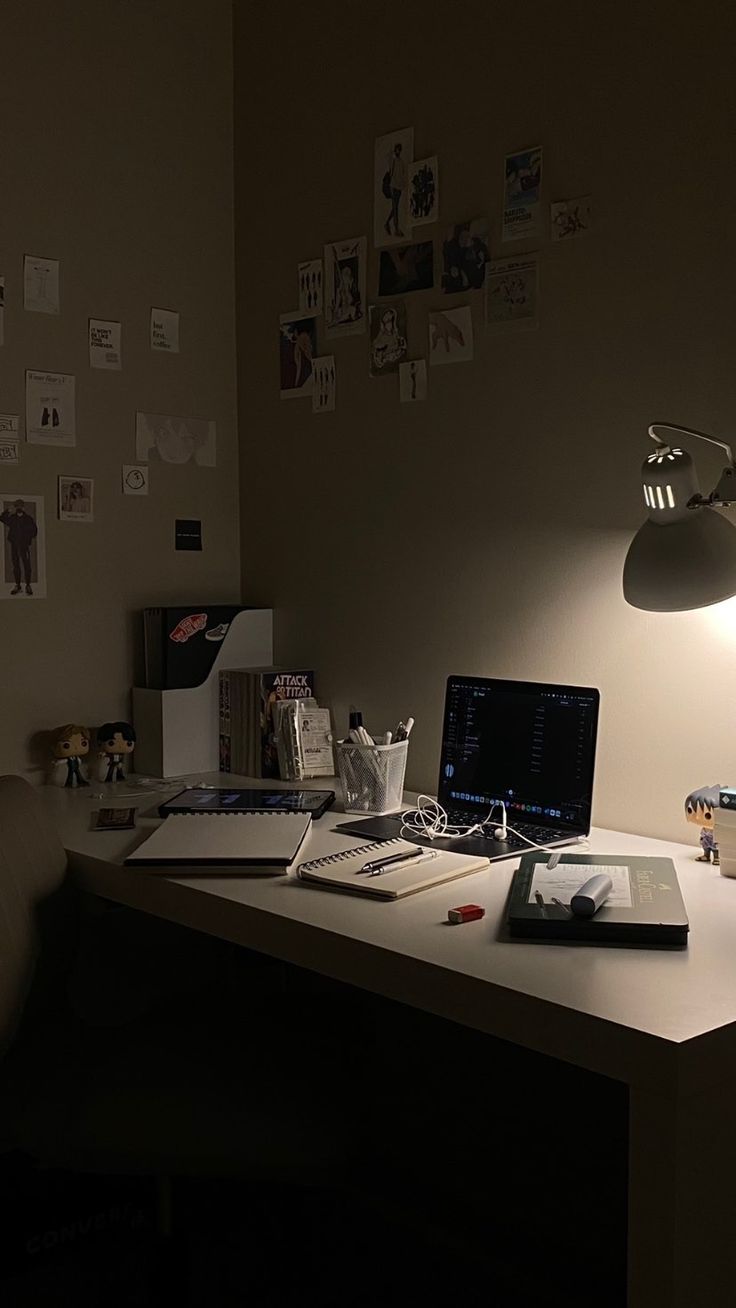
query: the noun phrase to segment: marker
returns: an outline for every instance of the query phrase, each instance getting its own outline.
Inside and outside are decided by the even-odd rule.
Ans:
[[[390,745],[392,740],[392,733],[390,730],[385,733],[383,744],[386,745]]]

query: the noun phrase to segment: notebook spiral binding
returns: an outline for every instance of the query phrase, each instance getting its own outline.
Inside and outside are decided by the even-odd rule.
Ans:
[[[368,844],[312,860],[300,865],[299,872],[303,870],[309,871],[352,858],[357,855],[369,854],[379,849],[385,849],[389,844],[404,843],[400,837],[396,837],[389,840],[376,841]]]

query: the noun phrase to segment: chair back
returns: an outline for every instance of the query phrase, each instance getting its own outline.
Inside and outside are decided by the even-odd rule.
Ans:
[[[71,946],[66,881],[67,855],[37,793],[25,780],[16,776],[1,776],[0,781],[0,1056],[10,1043],[21,1018],[34,978],[43,979],[47,998],[53,997],[56,987],[55,972],[67,962]],[[39,967],[42,951],[45,963]]]

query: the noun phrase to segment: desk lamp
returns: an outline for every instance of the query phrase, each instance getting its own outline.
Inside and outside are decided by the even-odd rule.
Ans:
[[[642,465],[643,492],[648,515],[631,542],[624,565],[623,578],[624,597],[631,606],[650,611],[682,611],[711,605],[736,594],[736,528],[715,510],[736,501],[736,468],[730,446],[701,432],[667,423],[654,423],[647,429],[656,447]],[[658,433],[664,431],[698,438],[725,450],[728,461],[714,490],[705,498],[700,492],[694,462],[686,450],[667,444]]]

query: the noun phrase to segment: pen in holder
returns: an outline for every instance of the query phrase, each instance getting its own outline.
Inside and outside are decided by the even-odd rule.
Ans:
[[[368,813],[378,815],[391,813],[401,809],[408,748],[408,739],[388,745],[362,745],[349,742],[337,742],[336,750],[338,774],[342,785],[345,811]]]

